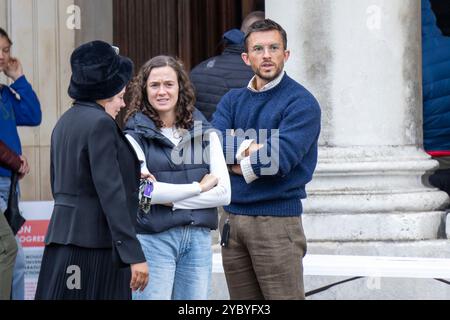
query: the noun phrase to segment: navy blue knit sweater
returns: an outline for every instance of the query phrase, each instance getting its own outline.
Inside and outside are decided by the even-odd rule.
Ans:
[[[253,172],[260,178],[248,185],[242,176],[236,175],[231,175],[232,191],[232,200],[230,205],[224,209],[237,215],[266,216],[299,216],[302,212],[302,207],[300,199],[306,198],[305,185],[311,181],[317,162],[318,140],[320,132],[321,114],[319,105],[315,98],[306,89],[285,74],[280,84],[268,91],[257,93],[253,92],[246,88],[233,90],[223,97],[213,118],[213,126],[222,133],[225,154],[228,164],[235,164],[237,151],[242,142],[249,138],[256,139],[258,143],[264,144],[264,148],[251,156]],[[233,133],[228,129],[234,129]]]

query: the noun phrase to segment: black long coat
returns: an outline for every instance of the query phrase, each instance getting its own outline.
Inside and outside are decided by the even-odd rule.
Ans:
[[[140,173],[138,160],[131,146],[115,122],[100,105],[90,102],[75,102],[74,106],[61,117],[53,131],[51,141],[51,186],[55,204],[46,239],[46,244],[56,243],[65,245],[69,244],[87,248],[113,248],[113,260],[121,266],[145,262],[145,258],[140,244],[136,237],[135,227],[138,208],[138,188]]]

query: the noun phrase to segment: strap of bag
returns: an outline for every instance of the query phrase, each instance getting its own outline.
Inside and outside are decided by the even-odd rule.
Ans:
[[[18,203],[17,188],[18,178],[18,174],[15,172],[13,172],[11,176],[10,190],[9,192],[8,203],[8,207],[11,207],[17,203]]]

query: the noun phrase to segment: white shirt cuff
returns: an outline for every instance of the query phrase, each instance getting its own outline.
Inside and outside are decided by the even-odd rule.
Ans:
[[[197,188],[198,192],[198,194],[202,193],[202,190],[199,182],[193,182],[192,184]]]
[[[245,152],[255,140],[251,139],[253,140],[244,140],[242,144],[240,146],[237,152],[236,159],[238,162],[238,163],[242,161],[245,157],[244,151]]]
[[[251,184],[253,182],[258,179],[258,177],[254,172],[252,168],[251,161],[251,157],[247,157],[242,160],[240,164],[243,175],[244,178],[247,184]]]

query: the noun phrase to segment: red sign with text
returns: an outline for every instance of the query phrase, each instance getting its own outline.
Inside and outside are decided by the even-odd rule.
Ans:
[[[18,232],[18,236],[20,240],[23,247],[44,247],[45,245],[44,241],[47,230],[49,224],[49,220],[28,220],[22,227]]]

